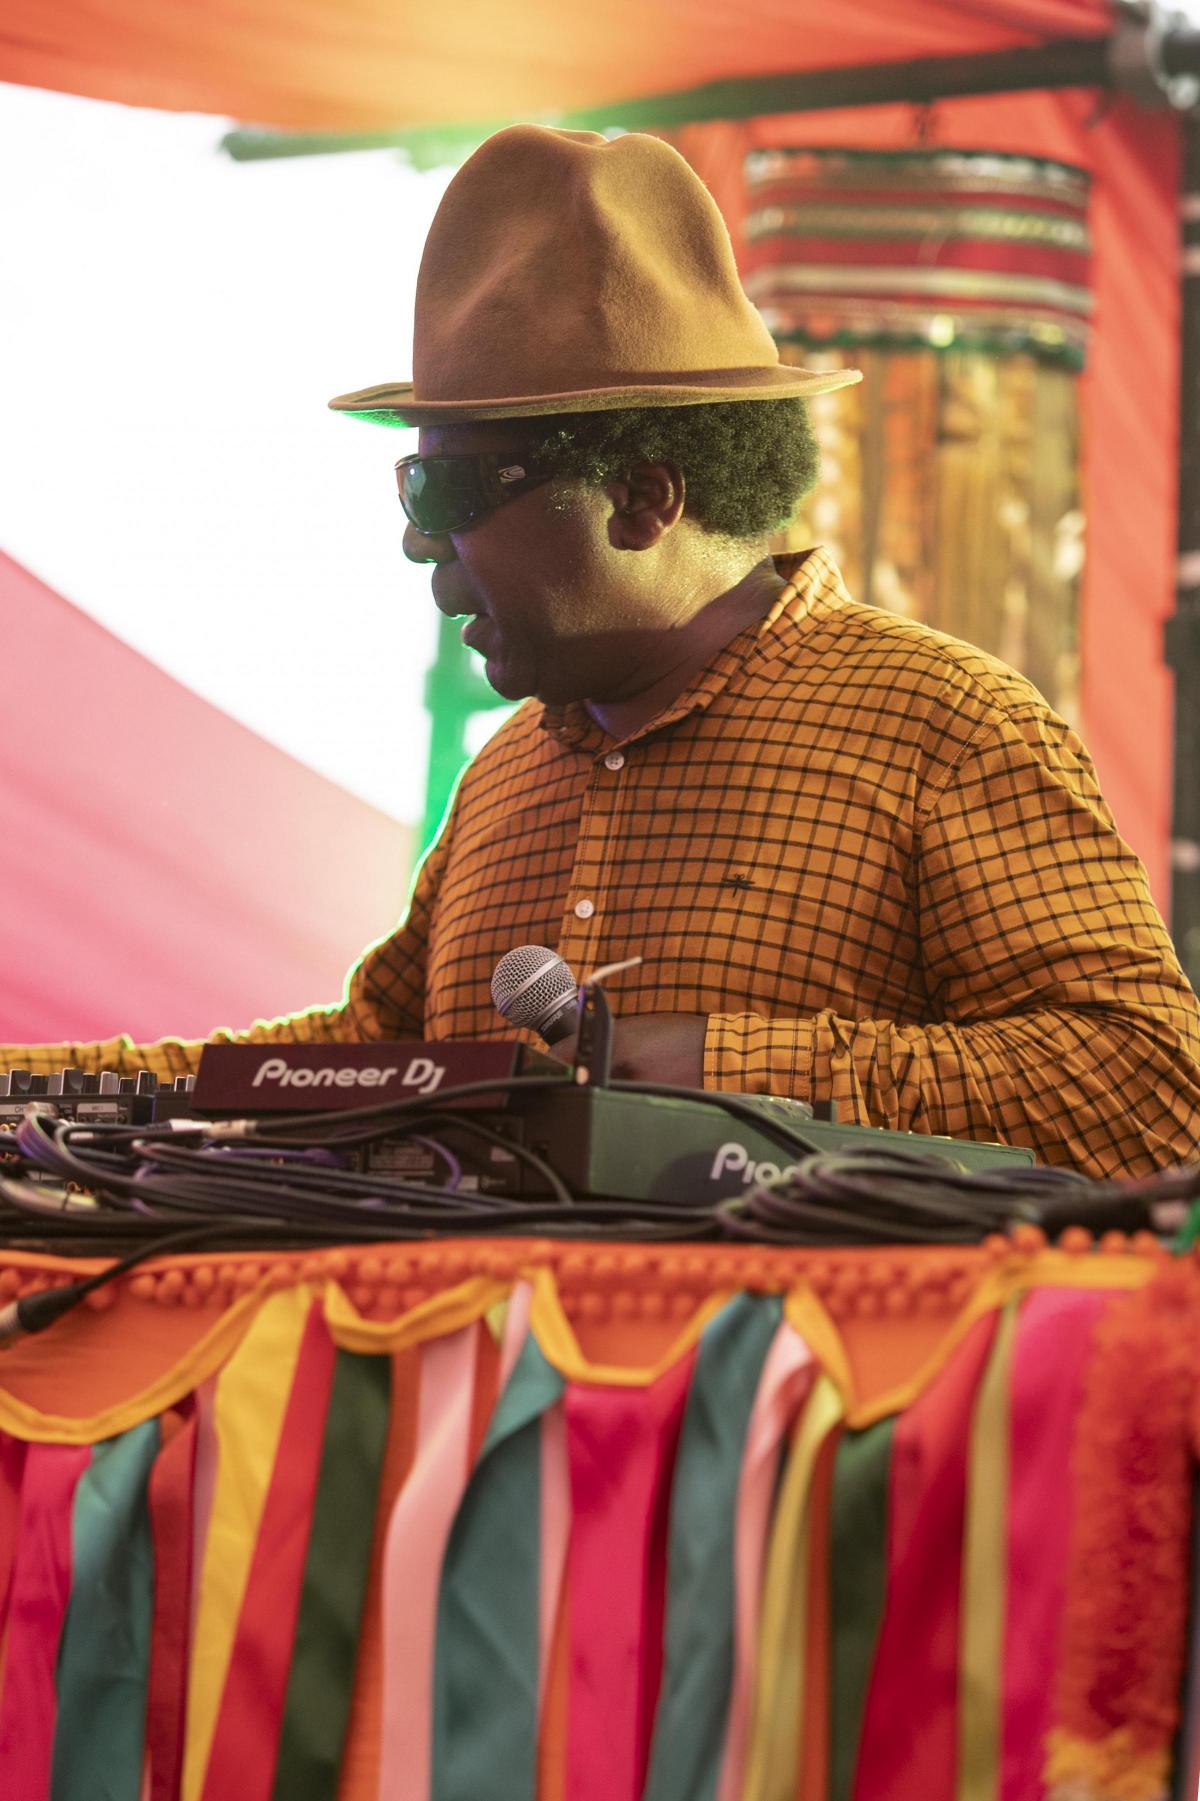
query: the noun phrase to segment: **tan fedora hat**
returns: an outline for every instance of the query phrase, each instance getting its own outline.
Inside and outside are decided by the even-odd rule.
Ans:
[[[477,150],[452,179],[431,224],[416,289],[413,380],[381,383],[331,399],[331,408],[389,424],[416,425],[634,407],[809,396],[859,381],[858,370],[809,371],[781,364],[773,338],[739,283],[730,239],[717,205],[684,158],[660,139],[635,132],[610,141],[598,134],[519,124],[496,133]]]

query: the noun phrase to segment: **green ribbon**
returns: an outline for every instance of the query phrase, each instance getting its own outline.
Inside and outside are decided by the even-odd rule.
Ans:
[[[154,1583],[152,1536],[147,1501],[147,1482],[160,1445],[159,1422],[152,1420],[94,1446],[90,1463],[77,1485],[72,1516],[72,1582],[59,1650],[56,1718],[50,1801],[138,1801],[141,1787]]]
[[[886,1598],[888,1493],[895,1419],[891,1417],[861,1431],[845,1432],[838,1446],[834,1464],[830,1552],[831,1664],[830,1693],[831,1727],[829,1801],[851,1801],[866,1699]]]
[[[783,1315],[779,1299],[740,1295],[723,1308],[701,1337],[683,1421],[672,1490],[668,1543],[664,1670],[643,1801],[715,1801],[734,1667],[734,1541],[738,1489],[747,1430],[764,1362]]]
[[[335,1801],[350,1705],[391,1405],[391,1360],[387,1356],[337,1352],[300,1599],[273,1789],[273,1801]]]
[[[535,1795],[538,1733],[541,1416],[561,1399],[566,1384],[529,1335],[499,1402],[448,1539],[439,1591],[435,1656],[431,1801],[528,1801]]]

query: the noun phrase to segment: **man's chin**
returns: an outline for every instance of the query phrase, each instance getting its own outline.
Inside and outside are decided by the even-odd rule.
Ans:
[[[515,702],[531,697],[535,690],[528,671],[524,672],[510,661],[501,656],[490,656],[484,659],[484,674],[490,686],[504,700]]]
[[[512,702],[516,702],[529,697],[531,691],[526,684],[515,680],[502,671],[494,672],[490,664],[485,667],[485,673],[489,684],[501,699]]]

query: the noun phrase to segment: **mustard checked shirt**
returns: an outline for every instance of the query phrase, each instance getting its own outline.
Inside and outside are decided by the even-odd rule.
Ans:
[[[1084,747],[1025,679],[983,653],[914,622],[852,601],[822,548],[779,562],[789,584],[768,615],[729,644],[685,693],[649,725],[620,742],[607,738],[579,705],[556,711],[526,702],[467,769],[442,835],[420,869],[407,919],[352,969],[343,1001],[214,1039],[311,1040],[511,1037],[489,998],[490,973],[503,952],[526,941],[556,947],[577,974],[639,954],[643,965],[612,980],[617,1012],[706,1014],[705,1085],[836,1101],[841,1120],[1028,1145],[1044,1160],[1101,1175],[1141,1174],[1200,1155],[1200,1012],[1150,896],[1143,867],[1118,835]],[[201,1043],[116,1041],[0,1050],[0,1063],[52,1070],[66,1063],[173,1075],[197,1067]]]

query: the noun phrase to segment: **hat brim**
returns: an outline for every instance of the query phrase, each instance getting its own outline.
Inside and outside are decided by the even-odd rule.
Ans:
[[[683,406],[724,402],[807,397],[840,389],[862,380],[861,370],[849,369],[815,371],[780,363],[776,366],[642,377],[627,385],[521,397],[442,400],[417,400],[412,383],[387,383],[334,397],[327,403],[331,409],[383,425],[399,427],[458,422],[471,422],[656,406]]]

